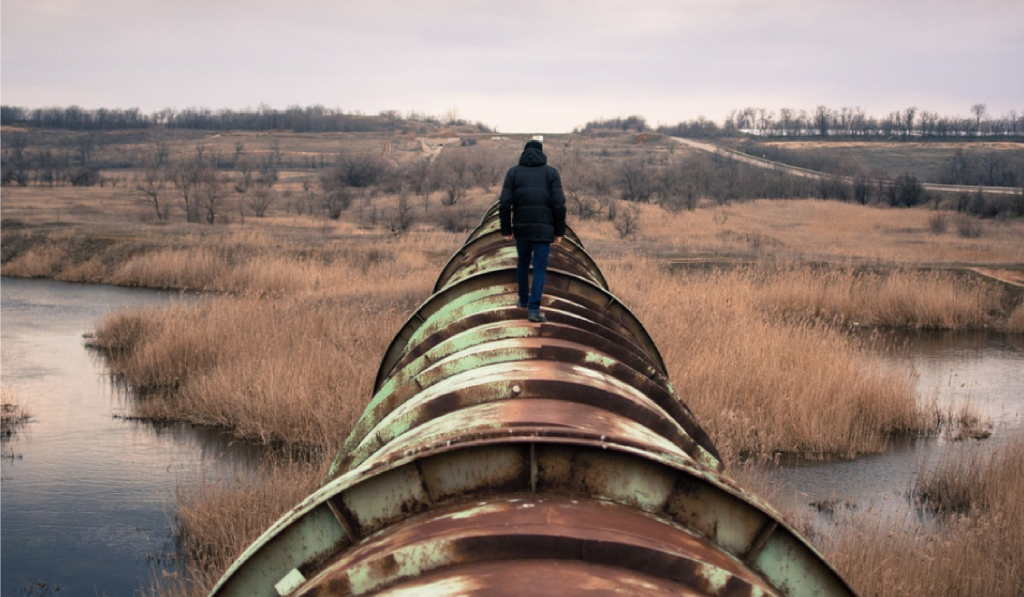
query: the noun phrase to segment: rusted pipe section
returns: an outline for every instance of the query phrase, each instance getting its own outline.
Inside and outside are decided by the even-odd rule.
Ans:
[[[602,274],[571,229],[552,252],[544,302],[548,323],[529,323],[517,305],[514,246],[501,239],[494,207],[442,270],[433,293],[401,328],[380,363],[373,398],[337,456],[323,487],[277,522],[232,565],[213,592],[214,596],[413,595],[564,595],[569,594],[846,596],[854,593],[822,557],[767,504],[738,487],[729,477],[714,445],[669,382],[662,357],[642,324],[610,291]]]

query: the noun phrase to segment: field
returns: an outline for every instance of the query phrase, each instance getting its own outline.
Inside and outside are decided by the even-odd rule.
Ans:
[[[977,169],[979,177],[991,174],[998,179],[986,184],[1005,184],[1009,186],[1021,186],[1021,174],[1024,170],[1024,143],[1005,141],[975,142],[855,141],[773,141],[762,142],[766,147],[782,149],[800,164],[818,165],[831,172],[854,176],[860,174],[873,178],[894,179],[901,174],[910,172],[923,182],[944,184],[955,182],[950,180],[952,163]],[[1005,170],[1017,173],[1012,182],[997,176]]]
[[[98,324],[94,344],[109,351],[113,369],[147,393],[137,413],[144,418],[184,420],[228,428],[241,438],[281,448],[299,461],[271,459],[263,476],[233,484],[183,483],[178,495],[179,533],[189,551],[191,582],[154,588],[157,593],[202,594],[223,568],[268,523],[317,485],[326,464],[365,405],[382,352],[409,313],[428,296],[437,273],[497,195],[497,178],[515,160],[523,141],[452,132],[429,138],[407,136],[259,134],[183,135],[169,143],[170,155],[183,159],[198,152],[248,155],[265,159],[279,154],[274,204],[262,218],[246,212],[243,192],[211,223],[189,223],[178,204],[161,220],[135,187],[143,168],[113,166],[132,144],[108,145],[102,185],[5,187],[3,193],[3,275],[208,291],[212,296],[194,306],[114,314]],[[811,457],[852,457],[885,449],[888,437],[940,433],[958,422],[915,394],[906,373],[882,367],[878,347],[851,329],[897,327],[955,329],[990,327],[1024,334],[1024,220],[969,218],[976,235],[934,225],[935,209],[901,209],[817,200],[722,201],[700,196],[693,210],[600,197],[587,186],[596,204],[636,216],[630,231],[606,211],[585,220],[579,210],[570,213],[571,224],[619,296],[648,328],[670,367],[670,378],[739,476],[747,477],[742,462],[769,462],[780,453]],[[351,189],[350,202],[336,219],[313,207],[328,191],[317,186],[324,173],[338,167],[342,155],[377,156],[397,171],[409,172],[443,143],[435,162],[460,154],[489,171],[454,202],[443,184],[420,194],[409,186],[382,184]],[[905,558],[934,558],[949,529],[896,543],[883,540],[886,531],[859,520],[847,533],[823,539],[828,555],[865,595],[924,595],[925,582],[878,586],[875,579],[904,572]],[[655,165],[683,164],[690,156],[664,140],[619,136],[546,138],[551,163],[563,169],[567,185],[641,158]],[[1020,525],[1019,491],[997,486],[995,495],[1017,495],[1017,502],[975,498],[979,507],[951,523],[961,532],[996,545]],[[976,576],[1022,579],[1024,563]],[[990,466],[1020,466],[1020,448]],[[935,566],[916,569],[921,580],[934,575]],[[1016,594],[997,587],[984,594]],[[411,222],[397,226],[404,209]],[[875,568],[863,564],[870,550]]]

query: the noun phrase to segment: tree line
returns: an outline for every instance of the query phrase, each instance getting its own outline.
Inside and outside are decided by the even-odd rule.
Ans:
[[[1024,137],[1024,115],[1012,110],[1004,116],[995,118],[989,114],[986,104],[979,103],[971,106],[969,117],[948,116],[914,107],[893,111],[882,117],[871,116],[859,107],[844,107],[837,109],[821,105],[811,111],[791,108],[782,108],[776,111],[758,107],[748,107],[730,111],[721,124],[701,116],[695,119],[653,128],[640,115],[591,121],[576,129],[577,133],[599,133],[603,131],[632,132],[652,131],[667,135],[696,138],[709,138],[749,134],[765,137],[846,137],[906,140],[913,139],[947,139],[989,137]]]
[[[482,123],[471,123],[452,110],[441,117],[414,111],[403,114],[396,110],[386,110],[374,115],[370,115],[317,105],[304,107],[293,106],[280,110],[264,105],[256,109],[234,110],[229,109],[213,110],[207,108],[165,109],[146,115],[136,108],[122,109],[102,108],[91,110],[77,106],[33,108],[4,105],[0,107],[0,124],[43,129],[60,129],[76,131],[106,131],[140,129],[163,127],[171,129],[260,131],[287,130],[298,132],[370,132],[419,131],[426,126],[471,126],[482,132],[491,132],[492,128]]]
[[[776,111],[760,107],[748,107],[731,110],[720,123],[702,116],[675,124],[651,127],[643,116],[637,115],[590,121],[575,129],[574,133],[595,134],[603,131],[626,132],[656,132],[667,135],[700,138],[752,134],[767,137],[846,137],[894,139],[928,138],[1024,137],[1024,115],[1013,110],[1001,117],[992,117],[983,102],[970,107],[971,117],[950,116],[910,107],[879,117],[867,114],[861,107],[832,108],[821,104],[811,111],[786,107]],[[242,110],[197,108],[175,109],[169,108],[149,114],[142,113],[138,108],[89,110],[78,106],[33,108],[5,105],[0,107],[0,125],[81,131],[101,131],[164,127],[173,129],[320,132],[422,132],[425,126],[470,126],[481,132],[494,132],[494,128],[480,122],[468,122],[453,109],[441,117],[413,111],[403,114],[396,110],[386,110],[370,115],[317,105],[302,107],[293,105],[281,111],[266,105]]]

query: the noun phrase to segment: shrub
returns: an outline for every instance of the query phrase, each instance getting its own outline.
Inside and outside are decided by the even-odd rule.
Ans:
[[[957,231],[959,236],[965,238],[980,238],[982,231],[980,222],[968,216],[961,215],[957,218],[956,223]]]
[[[443,207],[435,212],[435,216],[437,224],[446,231],[456,233],[465,232],[474,226],[477,222],[474,216],[474,212],[467,208],[457,207],[453,205],[443,205]]]
[[[943,234],[948,230],[950,223],[948,214],[941,211],[934,211],[929,217],[928,222],[929,230],[934,234]]]
[[[86,167],[79,167],[71,170],[69,174],[69,181],[72,186],[92,186],[98,184],[101,180],[100,172],[94,168]]]

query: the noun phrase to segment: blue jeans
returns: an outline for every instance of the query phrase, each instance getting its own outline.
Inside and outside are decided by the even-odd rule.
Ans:
[[[539,311],[545,283],[551,243],[538,242],[516,239],[516,246],[518,257],[516,275],[519,293],[519,302],[527,304],[528,311]],[[530,271],[531,261],[533,269],[533,284],[531,289],[530,282]]]

